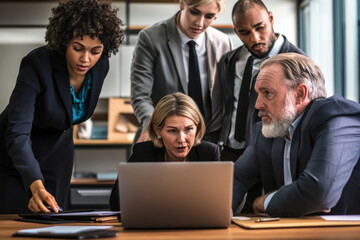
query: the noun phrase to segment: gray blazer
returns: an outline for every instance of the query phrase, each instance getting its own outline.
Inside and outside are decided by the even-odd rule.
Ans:
[[[188,94],[187,78],[184,67],[183,60],[180,37],[177,30],[176,19],[176,13],[173,17],[155,24],[141,31],[140,31],[137,43],[134,51],[131,69],[131,103],[134,109],[135,114],[142,127],[145,127],[151,117],[154,107],[161,98],[169,93],[178,92],[182,92]],[[226,35],[210,26],[205,32],[209,79],[209,100],[204,103],[205,107],[205,121],[211,119],[211,102],[210,97],[215,79],[216,66],[222,55],[232,49],[232,40]]]
[[[236,162],[234,168],[233,205],[234,212],[241,202],[246,192],[256,182],[260,180],[266,193],[277,191],[270,201],[266,210],[269,215],[286,217],[293,216],[299,216],[319,212],[323,214],[322,210],[331,209],[330,214],[360,214],[360,160],[360,104],[350,101],[338,96],[315,100],[308,106],[295,130],[292,140],[290,154],[290,169],[293,182],[288,185],[284,185],[283,155],[285,142],[284,138],[265,138],[261,133],[261,122],[257,124],[256,133],[251,136],[250,144],[246,149],[244,153]]]

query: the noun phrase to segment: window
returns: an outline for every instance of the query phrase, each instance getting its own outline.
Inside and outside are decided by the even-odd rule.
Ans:
[[[331,1],[325,0],[301,0],[299,3],[299,40],[300,46],[321,68],[325,76],[328,94],[331,95],[335,93],[358,102],[360,101],[360,71],[359,73],[360,65],[359,61],[360,51],[359,47],[360,31],[360,0],[335,0]]]

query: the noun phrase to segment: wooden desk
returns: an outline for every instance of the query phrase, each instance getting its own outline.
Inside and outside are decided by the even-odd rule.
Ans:
[[[108,238],[110,239],[133,240],[137,239],[146,240],[180,240],[184,239],[203,240],[250,239],[307,239],[316,240],[322,239],[326,240],[339,239],[343,240],[350,239],[360,239],[360,226],[354,227],[329,227],[307,228],[270,229],[256,230],[247,230],[232,224],[228,229],[205,229],[183,230],[125,230],[122,228],[120,223],[89,223],[87,224],[75,224],[78,225],[113,225],[118,234],[116,238]],[[28,240],[32,238],[12,238],[11,235],[20,229],[43,227],[52,226],[50,225],[15,221],[12,219],[17,218],[17,215],[0,215],[0,239],[21,239]],[[76,225],[74,224],[63,224],[66,225]]]

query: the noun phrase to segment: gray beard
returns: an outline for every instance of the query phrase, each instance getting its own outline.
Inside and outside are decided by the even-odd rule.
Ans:
[[[292,121],[289,119],[285,119],[280,122],[274,121],[273,121],[269,124],[263,124],[262,129],[262,133],[266,138],[270,138],[283,137],[287,135],[288,134],[288,130],[291,125],[293,121]]]
[[[288,133],[288,130],[291,125],[294,121],[296,117],[296,111],[290,101],[290,97],[288,97],[287,96],[285,109],[283,114],[283,118],[278,120],[273,118],[271,115],[271,121],[268,125],[263,123],[262,128],[262,134],[267,138],[285,137]]]

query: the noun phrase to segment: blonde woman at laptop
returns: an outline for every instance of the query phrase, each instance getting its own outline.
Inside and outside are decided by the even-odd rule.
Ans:
[[[218,146],[212,143],[201,140],[205,132],[205,125],[201,114],[195,102],[187,95],[178,92],[164,96],[158,103],[155,108],[147,128],[148,133],[151,140],[134,144],[133,153],[128,162],[160,162],[183,161],[220,161],[220,154]],[[119,204],[118,183],[117,181],[113,187],[110,199],[110,206],[112,210],[119,210]]]

